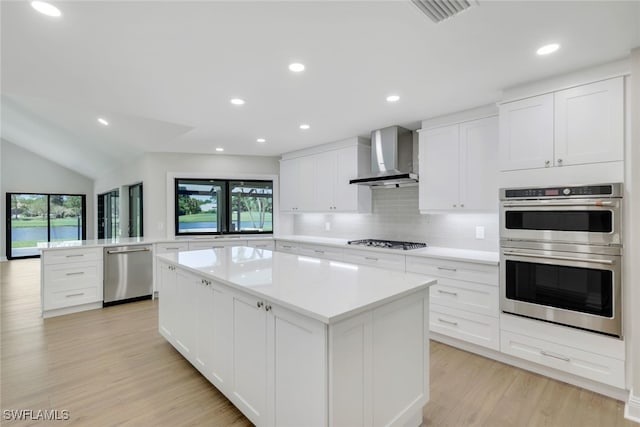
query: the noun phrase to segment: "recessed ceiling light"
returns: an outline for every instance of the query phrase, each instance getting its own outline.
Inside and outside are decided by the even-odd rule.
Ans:
[[[307,130],[310,129],[310,125],[306,124],[302,124],[298,127],[303,130]]]
[[[293,72],[301,72],[305,70],[305,65],[301,63],[293,63],[289,64],[289,70]]]
[[[259,143],[265,143],[266,141],[266,139],[264,138],[258,138],[256,141]]]
[[[233,98],[229,101],[233,104],[236,105],[241,105],[245,104],[245,101],[243,99],[237,98]]]
[[[224,150],[225,149],[221,147],[217,147],[215,150],[218,152],[223,152]]]
[[[400,97],[399,95],[390,95],[386,97],[386,101],[390,103],[393,103],[399,101]]]
[[[101,124],[105,126],[108,126],[109,124],[109,122],[105,119],[100,117],[96,120]]]
[[[31,4],[32,7],[39,12],[48,16],[55,17],[61,17],[61,11],[56,7],[49,3],[41,1],[32,1]]]
[[[541,47],[535,52],[539,55],[546,55],[554,52],[558,50],[560,46],[559,44],[555,43],[551,44],[549,44]]]

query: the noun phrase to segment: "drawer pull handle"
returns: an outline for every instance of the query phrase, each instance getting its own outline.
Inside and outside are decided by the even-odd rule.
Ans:
[[[325,252],[326,251],[318,250],[314,250],[314,252],[320,254],[324,254]]]
[[[224,246],[211,246],[212,249],[217,249],[224,248]]]
[[[168,247],[164,249],[168,250],[180,250],[180,248],[178,247]]]
[[[449,324],[453,326],[458,326],[458,322],[450,321],[440,318],[438,318],[438,321],[445,324]]]
[[[268,246],[265,244],[258,244],[260,245],[255,245],[256,248],[264,248]]]
[[[107,254],[112,255],[125,254],[129,253],[142,252],[148,252],[152,250],[149,248],[138,248],[136,249],[116,250],[107,250]]]
[[[458,296],[458,294],[457,292],[453,292],[444,290],[438,289],[438,293],[443,294],[455,296]]]
[[[76,294],[72,294],[66,295],[66,299],[67,298],[73,297],[80,296],[84,295],[84,293],[74,293]]]
[[[294,247],[287,245],[282,245],[282,247],[287,249],[291,249]]]
[[[72,272],[70,273],[66,273],[66,276],[69,276],[82,275],[86,273],[82,272]]]
[[[373,261],[377,261],[380,259],[373,257],[365,257],[365,259]]]
[[[563,356],[551,353],[544,351],[540,351],[540,353],[541,355],[557,359],[567,362],[570,362],[570,358]]]
[[[73,254],[71,255],[66,255],[66,258],[78,257],[82,257],[85,255],[83,254]]]
[[[439,270],[443,270],[447,271],[456,272],[457,270],[456,268],[450,267],[446,267],[438,266],[437,269]]]

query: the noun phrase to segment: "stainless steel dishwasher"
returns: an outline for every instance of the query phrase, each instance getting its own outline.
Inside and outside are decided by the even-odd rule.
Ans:
[[[103,305],[105,306],[151,298],[152,292],[152,250],[150,245],[129,245],[104,248],[104,276]]]

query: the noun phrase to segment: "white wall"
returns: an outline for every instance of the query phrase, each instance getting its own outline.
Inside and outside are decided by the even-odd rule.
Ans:
[[[143,156],[95,181],[96,194],[140,182],[143,184],[144,236],[152,238],[174,237],[174,226],[173,222],[174,202],[173,189],[167,186],[168,176],[190,177],[197,176],[222,179],[227,178],[243,177],[248,178],[258,175],[262,175],[277,178],[279,171],[279,165],[278,158],[259,156],[238,156],[174,153],[147,153]],[[126,214],[121,208],[121,226],[124,228]],[[277,214],[274,212],[274,221],[277,221]],[[127,194],[121,193],[121,200]],[[125,235],[125,228],[121,234]]]
[[[627,208],[626,213],[627,220],[626,224],[627,230],[625,238],[625,284],[624,291],[629,299],[625,306],[628,310],[625,320],[627,319],[628,365],[631,372],[628,388],[632,389],[625,409],[626,416],[640,423],[640,262],[640,119],[640,47],[632,50],[631,61],[631,98],[630,102],[631,114],[631,137],[627,141],[626,164],[625,200]]]
[[[309,214],[281,215],[293,217],[293,228],[294,234],[354,239],[371,238],[425,242],[430,246],[439,246],[469,249],[498,251],[498,213],[431,214],[425,215],[419,213],[418,204],[418,186],[400,188],[378,189],[372,190],[372,214]],[[485,239],[480,240],[475,238],[475,226],[485,227]],[[326,223],[330,224],[330,231],[326,230]]]
[[[86,233],[88,239],[94,238],[94,205],[93,180],[2,139],[0,143],[2,153],[0,161],[0,190],[2,194],[2,207],[0,214],[0,220],[3,225],[6,223],[6,192],[47,193],[86,194]],[[0,257],[6,257],[5,231],[3,226],[2,239],[0,246]]]

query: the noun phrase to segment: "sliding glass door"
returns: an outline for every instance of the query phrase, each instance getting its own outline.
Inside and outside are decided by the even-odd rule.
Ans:
[[[119,212],[120,208],[119,201],[119,190],[114,190],[109,192],[98,195],[98,204],[97,208],[98,212],[98,239],[111,239],[119,237]]]
[[[35,257],[39,256],[38,244],[48,242],[74,240],[84,240],[86,236],[86,195],[41,194],[21,193],[7,193],[7,255],[8,259]]]

